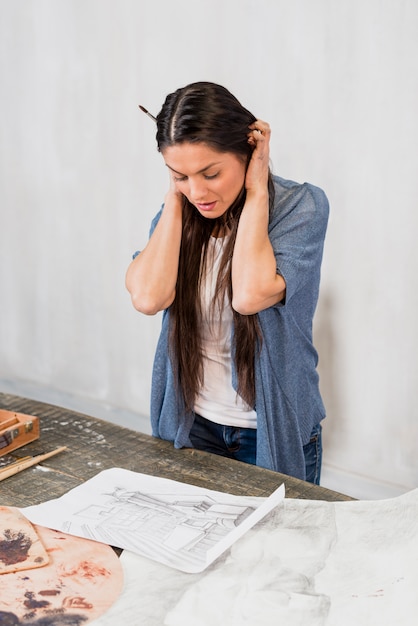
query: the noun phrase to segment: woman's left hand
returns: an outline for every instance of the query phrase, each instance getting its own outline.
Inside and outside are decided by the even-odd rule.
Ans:
[[[247,191],[261,189],[265,190],[268,182],[269,162],[269,147],[271,131],[269,124],[260,120],[258,120],[249,126],[250,131],[248,137],[248,142],[253,148],[253,153],[250,160],[246,175],[245,184]]]
[[[277,272],[276,257],[268,234],[269,220],[269,192],[268,187],[270,126],[265,122],[258,120],[249,127],[248,141],[253,147],[253,152],[248,167],[245,180],[245,186],[247,191],[245,203],[240,216],[232,260],[232,307],[242,315],[250,315],[255,314],[278,303],[284,298],[286,287],[285,279]]]

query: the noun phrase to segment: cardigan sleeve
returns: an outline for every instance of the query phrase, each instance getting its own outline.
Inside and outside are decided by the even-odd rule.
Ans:
[[[151,225],[149,231],[149,236],[150,238],[161,216],[163,206],[157,214],[156,214],[151,223]],[[132,260],[133,260],[139,255],[141,251],[139,250],[138,250],[134,252],[132,256]]]
[[[301,185],[276,178],[276,194],[274,210],[270,220],[269,229],[269,236],[275,253],[277,268],[277,272],[283,276],[286,282],[286,300],[278,305],[283,306],[309,281],[319,284],[320,269],[321,265],[329,212],[329,205],[325,193],[319,188],[307,183]]]

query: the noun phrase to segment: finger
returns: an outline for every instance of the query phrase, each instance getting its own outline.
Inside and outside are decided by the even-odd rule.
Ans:
[[[261,120],[257,120],[253,123],[249,127],[252,132],[256,131],[260,134],[267,136],[267,135],[271,134],[271,132],[270,127],[268,123]]]
[[[248,142],[254,149],[258,148],[259,149],[264,146],[268,146],[269,140],[269,135],[259,129],[253,129],[248,136]]]
[[[248,138],[249,142],[255,145],[260,142],[261,142],[267,138],[267,136],[266,131],[264,131],[260,129],[253,129],[248,133]]]

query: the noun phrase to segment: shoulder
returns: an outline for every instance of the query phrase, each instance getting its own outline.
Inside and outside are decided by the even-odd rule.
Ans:
[[[299,183],[274,176],[273,180],[275,193],[273,206],[270,211],[269,224],[269,236],[274,249],[278,251],[314,243],[322,245],[325,237],[328,224],[329,210],[328,199],[322,189],[309,183]]]
[[[301,206],[307,208],[311,207],[328,213],[329,209],[329,205],[327,197],[324,191],[319,187],[307,182],[300,183],[274,175],[273,180],[275,196],[274,201],[274,207],[275,211],[285,210],[297,206]]]
[[[274,190],[274,201],[273,206],[270,212],[269,229],[270,233],[278,227],[281,231],[282,226],[286,231],[300,225],[314,224],[322,230],[326,228],[329,215],[329,205],[327,197],[322,189],[310,183],[298,183],[294,181],[284,179],[278,176],[273,176]]]

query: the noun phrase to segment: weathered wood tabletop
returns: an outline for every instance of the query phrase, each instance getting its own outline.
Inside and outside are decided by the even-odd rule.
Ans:
[[[286,497],[317,500],[338,501],[353,499],[348,496],[281,474],[243,463],[193,449],[176,450],[170,442],[157,439],[142,433],[60,407],[13,395],[0,393],[0,408],[36,416],[40,419],[40,438],[6,456],[0,456],[0,466],[19,457],[44,453],[61,446],[67,446],[67,450],[35,466],[25,470],[0,482],[0,505],[24,507],[58,497],[105,469],[117,467],[238,495],[259,496],[268,496],[284,481],[286,490]]]

